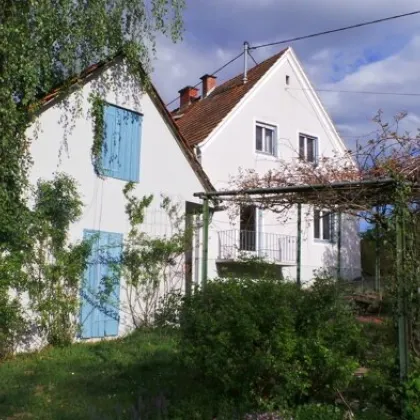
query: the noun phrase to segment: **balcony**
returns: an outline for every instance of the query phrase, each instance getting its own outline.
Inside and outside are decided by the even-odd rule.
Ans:
[[[290,266],[296,264],[297,240],[296,236],[291,236],[279,234],[257,232],[251,231],[229,230],[218,232],[219,249],[218,258],[219,262],[237,261],[244,257],[259,257],[264,259],[265,261],[281,265]]]

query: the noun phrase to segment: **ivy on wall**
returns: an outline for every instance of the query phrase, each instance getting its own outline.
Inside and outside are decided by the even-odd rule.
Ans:
[[[93,95],[91,98],[91,112],[93,123],[93,140],[91,150],[91,157],[94,171],[97,176],[102,177],[102,153],[104,141],[105,132],[104,111],[104,107],[105,101],[98,95]]]
[[[13,344],[18,328],[14,325],[20,318],[22,310],[7,293],[13,289],[19,294],[29,291],[29,279],[24,267],[33,251],[33,239],[29,234],[32,221],[32,212],[27,201],[30,191],[28,175],[31,166],[30,143],[37,140],[37,129],[28,137],[28,129],[33,129],[37,114],[42,105],[46,95],[58,89],[64,96],[70,89],[79,88],[72,82],[78,82],[72,77],[92,65],[123,52],[128,72],[140,81],[147,77],[151,56],[154,52],[156,33],[163,33],[176,42],[182,35],[182,15],[185,5],[185,0],[104,0],[88,1],[84,0],[36,1],[18,2],[14,0],[2,0],[0,10],[0,171],[0,294],[5,297],[0,303],[0,344],[7,341]],[[99,172],[99,159],[103,122],[101,123],[100,100],[94,103],[97,126],[92,152],[96,172]],[[64,120],[58,122],[64,126],[63,138],[56,141],[66,142],[66,129],[72,127],[72,119],[78,115],[80,110],[72,101],[60,101]],[[102,83],[93,87],[96,92],[104,92]],[[123,81],[115,85],[116,92],[127,84]],[[140,70],[139,60],[145,72]],[[59,217],[61,209],[53,217]]]

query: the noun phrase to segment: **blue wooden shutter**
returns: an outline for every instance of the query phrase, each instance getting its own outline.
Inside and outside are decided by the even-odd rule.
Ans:
[[[88,240],[92,240],[92,249],[88,261],[88,266],[85,272],[81,293],[81,308],[80,312],[81,338],[88,338],[110,336],[118,335],[119,319],[119,308],[120,282],[119,273],[113,269],[113,264],[119,264],[121,259],[123,234],[87,230],[84,233],[84,238]],[[113,283],[112,291],[107,299],[103,302],[99,299],[100,293],[104,291],[104,280],[106,277],[111,278]]]
[[[103,148],[102,154],[103,154],[102,164],[104,175],[122,180],[135,182],[139,182],[140,160],[141,126],[142,116],[134,112],[110,105],[106,105],[104,109],[105,132]]]
[[[108,105],[104,105],[104,127],[105,131],[104,136],[104,140],[102,150],[102,169],[104,175],[113,177],[117,174],[119,169],[118,158],[120,134],[120,129],[121,125],[119,119],[118,108]]]
[[[94,331],[95,327],[97,314],[96,311],[96,299],[95,295],[97,288],[98,290],[99,279],[97,267],[98,255],[98,241],[97,232],[91,231],[84,231],[84,240],[92,240],[92,246],[90,255],[88,259],[88,265],[85,271],[81,291],[81,299],[80,320],[81,330],[80,334],[82,338],[90,338],[96,336]]]
[[[119,319],[120,287],[120,280],[118,268],[121,261],[122,249],[122,242],[123,238],[122,234],[116,233],[102,232],[101,237],[101,244],[106,258],[101,270],[102,277],[108,277],[111,281],[113,286],[108,298],[104,304],[102,309],[103,325],[103,336],[114,336],[118,335]]]
[[[142,121],[143,116],[133,113],[132,114],[131,139],[131,164],[129,176],[129,179],[134,182],[139,182],[140,178],[140,167],[141,145]]]

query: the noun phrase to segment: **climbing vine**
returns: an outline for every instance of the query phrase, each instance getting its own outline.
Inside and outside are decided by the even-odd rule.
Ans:
[[[185,4],[185,0],[99,0],[95,1],[77,0],[64,0],[53,2],[47,0],[18,2],[14,0],[3,0],[0,9],[0,138],[0,295],[7,296],[0,303],[0,341],[4,343],[6,334],[13,343],[17,328],[13,327],[20,318],[22,308],[14,304],[14,297],[9,297],[9,291],[15,291],[17,295],[29,292],[28,278],[25,269],[29,255],[35,255],[33,238],[28,234],[32,228],[32,211],[26,199],[30,196],[28,176],[32,161],[30,152],[31,142],[36,141],[41,132],[35,128],[39,114],[45,103],[57,97],[63,98],[70,90],[77,95],[83,85],[84,69],[118,55],[124,56],[127,71],[138,81],[146,80],[150,67],[150,59],[155,50],[155,37],[160,32],[177,42],[182,32],[182,14]],[[72,101],[62,100],[58,106],[62,109],[62,118],[58,123],[64,126],[62,138],[56,138],[65,146],[59,151],[65,150],[66,134],[73,126],[72,120],[79,114],[80,107]],[[92,155],[95,161],[95,171],[98,171],[98,158],[101,145],[99,134],[103,124],[99,120],[100,101],[96,100],[94,106],[98,124]],[[103,94],[103,79],[99,78],[91,83],[94,93]],[[123,81],[115,85],[116,91],[128,85]],[[9,316],[11,312],[17,314],[14,318]],[[139,61],[143,65],[140,71]],[[51,273],[44,273],[48,278]]]
[[[126,210],[130,223],[130,230],[124,246],[121,268],[121,274],[124,279],[128,305],[127,309],[133,323],[136,327],[143,326],[150,326],[155,320],[156,312],[162,313],[162,307],[168,300],[172,302],[182,288],[182,276],[178,275],[183,266],[182,261],[182,256],[185,250],[192,231],[185,229],[185,218],[178,205],[172,201],[169,197],[163,196],[161,200],[159,208],[151,209],[154,197],[150,195],[138,199],[134,192],[135,184],[129,182],[123,191],[127,201]],[[146,214],[153,211],[163,212],[165,233],[160,235],[155,235],[148,233],[144,226]]]
[[[75,181],[69,175],[59,174],[51,181],[39,181],[35,191],[35,205],[33,211],[30,233],[33,240],[32,252],[27,255],[26,267],[28,274],[28,289],[30,300],[30,307],[32,311],[31,322],[35,321],[41,337],[45,337],[48,343],[55,345],[68,345],[73,341],[76,330],[76,313],[79,306],[79,292],[80,284],[90,251],[90,243],[85,241],[75,244],[68,245],[68,235],[71,224],[77,221],[81,215],[82,205]]]
[[[105,126],[104,117],[104,100],[98,95],[92,95],[90,102],[91,102],[91,111],[93,126],[93,140],[91,150],[91,156],[95,174],[100,177],[102,176],[102,159],[101,159],[103,147],[104,139]]]

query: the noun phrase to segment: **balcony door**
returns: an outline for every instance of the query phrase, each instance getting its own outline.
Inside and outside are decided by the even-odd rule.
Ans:
[[[239,247],[241,251],[256,251],[257,239],[257,208],[251,204],[247,206],[241,206],[240,211],[240,230]]]

